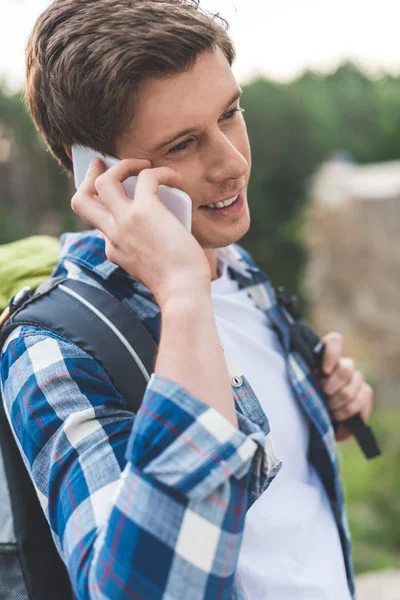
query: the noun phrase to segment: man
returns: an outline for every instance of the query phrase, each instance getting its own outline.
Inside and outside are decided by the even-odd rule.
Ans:
[[[239,101],[241,92],[231,71],[235,51],[222,23],[201,11],[194,2],[139,0],[57,0],[40,16],[27,48],[27,100],[36,125],[59,161],[71,172],[71,144],[81,144],[121,158],[121,162],[106,172],[102,161],[95,161],[72,202],[72,208],[96,230],[65,236],[61,259],[54,275],[66,274],[107,290],[137,314],[159,345],[155,368],[137,416],[125,411],[125,403],[102,368],[88,355],[65,339],[28,326],[15,331],[2,353],[1,374],[6,407],[59,550],[67,566],[77,598],[209,599],[346,600],[353,595],[350,544],[335,451],[334,432],[318,386],[329,396],[329,412],[339,422],[360,411],[366,420],[372,408],[372,391],[350,359],[342,358],[342,336],[333,333],[325,338],[324,379],[317,383],[299,358],[289,351],[286,327],[269,281],[237,243],[250,228],[247,188],[251,167],[250,149]],[[156,193],[160,183],[183,189],[193,203],[192,235],[160,202]],[[131,175],[139,176],[134,202],[126,198],[121,183]],[[337,431],[338,441],[350,435],[343,424]],[[234,198],[229,209],[214,205]]]

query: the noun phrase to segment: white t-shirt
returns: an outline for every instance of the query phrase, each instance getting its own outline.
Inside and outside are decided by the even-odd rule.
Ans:
[[[254,390],[264,411],[268,417],[276,451],[284,465],[268,489],[253,505],[247,513],[238,566],[238,574],[248,600],[351,600],[347,582],[342,549],[337,528],[326,492],[315,469],[307,460],[310,433],[308,420],[293,393],[287,374],[283,350],[275,332],[269,325],[267,317],[256,307],[245,289],[241,290],[229,276],[226,263],[220,263],[222,274],[211,286],[213,306],[219,337],[225,352],[240,368]]]

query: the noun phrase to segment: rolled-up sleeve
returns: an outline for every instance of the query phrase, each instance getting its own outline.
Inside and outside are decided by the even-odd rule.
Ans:
[[[194,599],[230,598],[251,486],[265,486],[271,466],[266,447],[266,438],[258,427],[238,413],[239,429],[235,428],[228,420],[172,380],[153,374],[145,392],[142,405],[136,416],[126,410],[125,402],[105,372],[94,359],[74,345],[54,335],[32,328],[25,328],[14,334],[4,349],[1,360],[1,385],[6,408],[26,465],[31,473],[40,500],[51,527],[55,542],[66,564],[78,599],[135,598],[148,600],[189,598]]]
[[[214,409],[204,404],[176,383],[166,378],[153,374],[146,393],[143,404],[137,416],[128,450],[127,458],[141,468],[146,475],[190,498],[204,498],[231,477],[241,479],[248,473],[252,460],[257,452],[264,453],[264,436],[256,425],[249,435],[233,426],[227,419]]]

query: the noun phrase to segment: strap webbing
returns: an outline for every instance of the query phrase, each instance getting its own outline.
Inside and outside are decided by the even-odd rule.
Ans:
[[[76,344],[95,359],[107,372],[115,386],[127,402],[127,409],[136,413],[140,405],[149,379],[154,369],[157,346],[153,338],[136,315],[108,292],[81,281],[66,279],[60,281],[42,294],[35,297],[15,313],[6,325],[2,338],[8,336],[12,329],[22,324],[36,325],[58,334]]]

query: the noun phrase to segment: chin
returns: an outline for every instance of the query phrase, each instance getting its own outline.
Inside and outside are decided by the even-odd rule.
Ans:
[[[250,226],[250,216],[248,211],[245,211],[241,219],[234,223],[224,225],[221,223],[220,227],[207,228],[206,232],[200,225],[197,229],[194,224],[192,233],[203,249],[215,249],[228,246],[241,240],[249,230]]]

